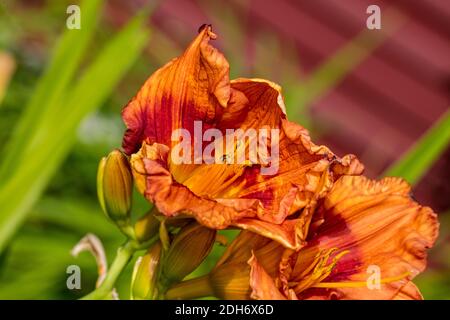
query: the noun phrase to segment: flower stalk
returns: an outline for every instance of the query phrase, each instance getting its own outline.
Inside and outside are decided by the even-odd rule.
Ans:
[[[133,256],[136,251],[144,249],[149,247],[153,244],[160,238],[156,235],[144,243],[139,243],[134,240],[128,240],[125,244],[118,248],[116,256],[109,269],[103,281],[99,287],[90,293],[81,298],[83,300],[102,300],[107,298],[111,293],[113,289],[118,278],[121,274]]]

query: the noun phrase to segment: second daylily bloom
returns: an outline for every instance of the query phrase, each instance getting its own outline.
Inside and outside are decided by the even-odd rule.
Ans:
[[[286,250],[280,264],[276,282],[263,268],[264,261],[260,264],[256,255],[249,260],[251,268],[250,284],[253,298],[266,299],[283,297],[293,299],[421,299],[421,294],[411,280],[425,269],[427,250],[433,246],[438,234],[437,216],[430,208],[421,206],[410,198],[410,187],[404,180],[397,178],[385,178],[380,181],[375,181],[362,177],[347,177],[338,180],[319,208],[308,237],[308,245],[297,252]]]
[[[168,291],[168,298],[179,298],[186,294],[191,298],[199,297],[198,294],[228,299],[422,299],[421,294],[411,280],[425,269],[427,250],[433,246],[438,234],[437,216],[430,208],[421,206],[410,198],[410,186],[400,178],[386,178],[379,181],[373,181],[361,176],[345,176],[338,180],[318,206],[307,239],[307,245],[297,251],[284,248],[278,243],[246,231],[242,232],[229,247],[217,265],[208,276],[186,281]]]
[[[298,249],[304,244],[315,206],[338,178],[344,175],[359,175],[364,168],[354,156],[348,155],[340,159],[324,146],[318,146],[311,142],[307,130],[298,125],[288,121],[279,86],[269,81],[258,79],[245,79],[229,80],[229,66],[224,56],[208,42],[216,37],[209,26],[205,26],[183,54],[154,73],[124,109],[122,115],[127,127],[123,142],[124,151],[131,156],[131,167],[139,190],[166,216],[184,214],[192,216],[205,226],[216,229],[221,229],[234,226],[252,231],[277,241],[288,248]],[[215,129],[226,138],[230,129],[278,130],[278,158],[274,160],[278,171],[268,175],[262,174],[263,164],[250,161],[243,163],[180,163],[171,159],[171,153],[179,141],[173,141],[172,133],[179,129],[186,130],[195,141],[196,124],[201,123],[200,137],[209,129]],[[233,141],[232,150],[247,148],[252,141]],[[214,159],[227,159],[230,155],[222,150],[215,150]],[[197,150],[193,147],[188,151],[195,155]]]

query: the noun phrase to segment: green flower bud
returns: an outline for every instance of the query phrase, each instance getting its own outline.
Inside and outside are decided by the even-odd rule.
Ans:
[[[159,230],[160,222],[155,216],[154,213],[155,209],[142,216],[135,224],[134,229],[136,239],[140,242],[144,242],[148,240],[157,234]]]
[[[181,281],[186,276],[196,269],[207,256],[212,248],[215,240],[216,232],[215,230],[207,228],[195,222],[187,225],[180,230],[173,240],[168,251],[167,252],[162,271],[164,277],[168,284]]]
[[[157,282],[159,264],[161,257],[161,245],[159,241],[151,247],[146,254],[138,259],[134,267],[131,284],[131,299],[138,300],[154,299],[157,295],[156,280]]]
[[[97,178],[97,189],[99,201],[102,208],[108,217],[119,225],[127,224],[129,220],[132,200],[133,180],[128,160],[126,156],[123,153],[116,149],[110,153],[107,157],[102,159],[99,164]]]
[[[213,295],[220,299],[231,300],[242,300],[249,299],[251,294],[250,281],[250,266],[246,263],[229,263],[220,266],[212,271],[209,275],[209,284],[212,289]]]

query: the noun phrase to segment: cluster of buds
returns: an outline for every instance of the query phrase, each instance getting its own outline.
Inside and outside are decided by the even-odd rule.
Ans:
[[[214,243],[216,234],[215,230],[206,228],[195,222],[189,222],[174,235],[168,248],[166,250],[162,244],[162,240],[153,245],[146,253],[136,261],[132,279],[131,290],[133,299],[155,299],[163,297],[168,288],[172,285],[181,281],[198,267],[208,255],[212,248]]]
[[[208,255],[212,248],[216,238],[216,230],[207,228],[188,218],[164,218],[155,207],[149,212],[141,217],[133,224],[131,215],[133,186],[133,180],[128,157],[116,148],[107,156],[101,159],[98,170],[97,179],[97,189],[99,202],[106,216],[138,247],[159,235],[159,239],[156,243],[152,242],[144,255],[138,258],[134,267],[131,286],[131,299],[156,299],[162,297],[170,286],[181,281],[198,267]]]

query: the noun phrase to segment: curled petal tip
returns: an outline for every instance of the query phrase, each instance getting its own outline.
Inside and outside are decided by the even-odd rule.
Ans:
[[[212,32],[212,25],[210,24],[204,24],[199,27],[198,32],[199,33],[205,32],[211,39],[216,39],[217,37],[217,35],[216,34]]]
[[[198,29],[198,33],[200,33],[206,29],[207,28],[211,28],[211,24],[202,24]]]

